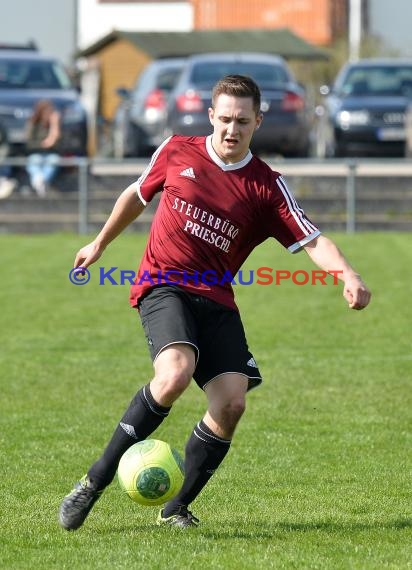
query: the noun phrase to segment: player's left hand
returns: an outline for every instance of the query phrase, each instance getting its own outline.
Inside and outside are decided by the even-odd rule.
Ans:
[[[371,298],[371,293],[370,291],[359,275],[354,274],[346,279],[344,283],[343,295],[351,309],[360,310],[364,309],[369,303]]]

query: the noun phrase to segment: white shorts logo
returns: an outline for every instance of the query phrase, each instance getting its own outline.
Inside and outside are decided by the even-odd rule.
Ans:
[[[258,368],[257,364],[253,357],[251,358],[247,361],[247,365],[251,367]]]

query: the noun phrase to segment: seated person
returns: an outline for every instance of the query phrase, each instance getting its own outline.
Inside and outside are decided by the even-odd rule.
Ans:
[[[31,186],[40,197],[45,197],[48,186],[56,176],[59,164],[59,155],[57,151],[58,144],[61,138],[61,116],[59,112],[49,100],[41,100],[36,105],[32,115],[28,122],[28,130],[26,148],[28,153],[27,170],[30,180]]]

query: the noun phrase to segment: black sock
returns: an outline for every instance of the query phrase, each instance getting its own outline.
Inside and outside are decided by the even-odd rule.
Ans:
[[[151,393],[149,383],[141,389],[136,394],[115,430],[111,439],[104,452],[98,461],[93,464],[88,473],[90,479],[98,489],[102,489],[111,483],[114,477],[121,457],[126,450],[132,445],[137,442],[145,439],[157,428],[168,414],[171,408],[159,405],[154,399]]]
[[[185,478],[182,488],[176,497],[166,504],[163,511],[163,516],[167,517],[178,512],[181,506],[188,506],[199,494],[223,460],[230,448],[231,441],[223,439],[214,434],[203,421],[200,421],[194,429],[187,443],[185,453]]]

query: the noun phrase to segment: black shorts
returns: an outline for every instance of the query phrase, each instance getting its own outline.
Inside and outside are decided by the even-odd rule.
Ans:
[[[196,368],[193,376],[199,387],[203,389],[212,380],[223,373],[236,373],[246,375],[249,380],[248,389],[254,388],[262,382],[260,373],[252,354],[249,350],[240,316],[238,312],[203,296],[192,294],[177,286],[163,285],[154,288],[138,303],[139,312],[153,362],[164,348],[177,343],[184,343],[192,345],[196,354]]]

